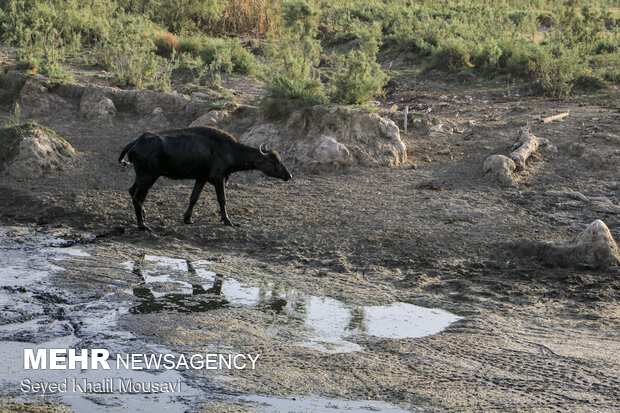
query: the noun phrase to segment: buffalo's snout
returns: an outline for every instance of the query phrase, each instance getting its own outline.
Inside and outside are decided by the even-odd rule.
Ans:
[[[288,181],[292,179],[292,176],[288,169],[282,164],[280,164],[279,173],[279,178],[283,180],[284,181]]]

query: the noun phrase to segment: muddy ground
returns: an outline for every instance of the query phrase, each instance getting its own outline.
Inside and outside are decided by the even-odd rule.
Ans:
[[[122,147],[145,131],[187,126],[193,119],[143,119],[122,110],[113,122],[88,122],[74,110],[62,109],[32,119],[58,132],[81,154],[75,167],[34,181],[0,178],[0,213],[5,226],[31,224],[63,234],[100,234],[121,226],[126,230],[87,247],[96,264],[65,263],[66,270],[53,276],[53,288],[66,300],[99,300],[109,294],[134,302],[127,290],[139,284],[134,271],[121,265],[147,254],[216,262],[218,272],[250,285],[265,284],[338,300],[351,306],[384,305],[399,301],[444,309],[463,317],[438,334],[420,338],[398,339],[356,335],[353,340],[363,349],[357,352],[332,354],[297,345],[296,329],[281,328],[274,333],[271,313],[241,306],[224,307],[201,313],[174,311],[122,314],[117,323],[144,342],[191,354],[209,345],[229,346],[244,352],[261,352],[261,364],[257,370],[227,373],[228,379],[217,381],[218,393],[381,401],[413,411],[618,411],[620,407],[620,275],[617,268],[556,268],[526,254],[530,241],[565,241],[574,237],[596,218],[605,221],[616,240],[620,240],[619,215],[603,203],[585,203],[563,195],[569,189],[591,196],[606,196],[617,204],[620,199],[620,174],[618,163],[620,113],[614,91],[611,98],[558,100],[508,95],[505,89],[418,84],[415,93],[405,88],[387,95],[382,106],[410,104],[415,121],[403,137],[408,147],[408,163],[397,168],[355,169],[314,175],[293,171],[294,180],[284,183],[257,173],[237,173],[228,183],[228,212],[239,227],[229,228],[220,223],[213,188],[205,188],[195,210],[195,224],[184,226],[182,219],[193,183],[160,179],[150,192],[145,206],[148,223],[155,235],[135,231],[135,220],[127,190],[133,179],[133,169],[116,161]],[[535,156],[517,187],[503,187],[482,177],[482,163],[489,154],[507,154],[518,137],[519,128],[529,123],[533,134],[552,143]],[[215,400],[193,400],[188,408],[209,411],[254,410],[257,405],[222,396]],[[539,118],[567,111],[571,114],[561,121],[543,124]],[[2,123],[11,116],[11,102],[4,102],[0,116]],[[431,133],[436,124],[450,125],[453,133]]]

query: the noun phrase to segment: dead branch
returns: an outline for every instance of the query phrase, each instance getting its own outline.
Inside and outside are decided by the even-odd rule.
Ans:
[[[543,118],[542,121],[544,123],[549,123],[555,120],[558,120],[563,118],[569,116],[569,112],[566,112]]]
[[[579,192],[570,190],[566,192],[565,191],[565,195],[571,198],[583,201],[584,202],[601,202],[611,207],[615,213],[620,213],[620,205],[615,205],[609,198],[605,197],[590,197],[586,196]]]

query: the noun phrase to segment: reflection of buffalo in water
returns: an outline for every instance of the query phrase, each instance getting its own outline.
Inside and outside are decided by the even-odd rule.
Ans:
[[[192,281],[202,279],[189,260],[186,261],[192,292],[186,293],[171,292],[164,294],[155,294],[146,281],[143,274],[144,255],[141,258],[135,261],[133,271],[141,280],[141,285],[133,288],[133,295],[140,300],[139,304],[129,310],[133,313],[149,313],[165,311],[175,311],[181,313],[203,312],[235,305],[234,300],[234,293],[229,292],[230,296],[226,297],[223,291],[224,277],[217,273],[211,286],[207,289],[201,284]],[[254,307],[262,311],[276,315],[273,323],[299,327],[303,326],[313,305],[308,302],[308,297],[294,289],[288,289],[279,284],[262,284],[256,292]],[[365,331],[364,322],[365,316],[363,308],[355,308],[350,310],[350,318],[345,330],[350,332]],[[239,287],[242,291],[247,287]]]
[[[143,282],[141,286],[133,288],[133,295],[141,300],[140,304],[130,309],[131,313],[150,313],[164,311],[175,311],[183,313],[200,312],[221,308],[226,306],[230,303],[222,296],[222,287],[223,277],[220,275],[216,275],[212,286],[205,290],[203,286],[199,284],[192,284],[192,294],[175,293],[171,293],[156,297],[148,286],[142,273],[142,260],[139,260],[134,263],[134,268],[133,272],[141,278]],[[189,260],[187,262],[188,272],[192,275],[198,276],[196,271]]]
[[[143,301],[140,304],[130,309],[131,313],[148,313],[164,311],[175,311],[183,313],[200,312],[221,308],[229,304],[227,300],[222,297],[217,295],[213,295],[202,298],[197,296],[205,294],[209,294],[208,291],[218,287],[214,284],[209,290],[205,290],[201,285],[192,285],[193,289],[192,294],[170,293],[158,298],[154,296],[151,290],[147,287],[137,287],[133,288],[133,295]],[[219,280],[220,288],[221,290],[221,280]],[[217,279],[214,283],[218,283]]]

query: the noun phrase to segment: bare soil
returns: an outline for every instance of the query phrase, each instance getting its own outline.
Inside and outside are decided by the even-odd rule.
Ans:
[[[237,228],[224,227],[219,221],[214,190],[206,187],[195,209],[195,224],[184,226],[182,219],[193,183],[160,179],[152,189],[145,204],[147,221],[156,236],[137,231],[127,187],[133,182],[133,169],[116,162],[122,147],[145,131],[187,126],[193,119],[139,119],[133,113],[119,112],[117,120],[105,123],[88,122],[75,111],[63,110],[33,119],[65,137],[80,155],[78,167],[34,181],[0,177],[0,213],[6,223],[29,222],[100,234],[122,225],[127,232],[100,243],[112,255],[129,257],[142,251],[155,251],[178,257],[238,256],[261,263],[263,269],[235,275],[250,283],[258,274],[308,293],[325,295],[353,304],[404,302],[445,309],[465,317],[440,334],[417,339],[359,339],[365,350],[347,354],[326,354],[267,338],[262,328],[267,322],[254,312],[227,308],[216,313],[132,315],[124,319],[126,327],[156,342],[191,351],[214,342],[265,354],[260,370],[241,373],[226,385],[235,390],[274,395],[312,395],[337,398],[384,400],[415,411],[618,411],[620,407],[620,274],[617,266],[605,269],[553,267],[528,255],[526,246],[533,241],[559,242],[573,238],[595,219],[604,220],[616,240],[620,240],[620,216],[605,204],[583,202],[564,196],[567,189],[620,202],[619,135],[620,114],[615,90],[608,99],[579,98],[560,100],[510,95],[500,88],[418,85],[415,91],[405,88],[393,91],[380,104],[385,107],[410,105],[414,120],[404,138],[408,149],[408,164],[396,168],[354,169],[318,175],[295,173],[291,182],[276,181],[258,173],[238,173],[228,182],[228,211]],[[517,187],[505,188],[482,177],[482,162],[491,154],[508,154],[521,128],[528,123],[534,134],[552,144],[535,155]],[[109,278],[78,271],[65,288],[88,289],[100,296],[115,286]],[[543,124],[539,118],[567,111],[571,114],[561,121]],[[433,134],[431,128],[439,123],[451,127],[453,133]],[[234,407],[222,402],[203,407],[225,411]],[[11,115],[10,101],[0,111],[2,123]]]

